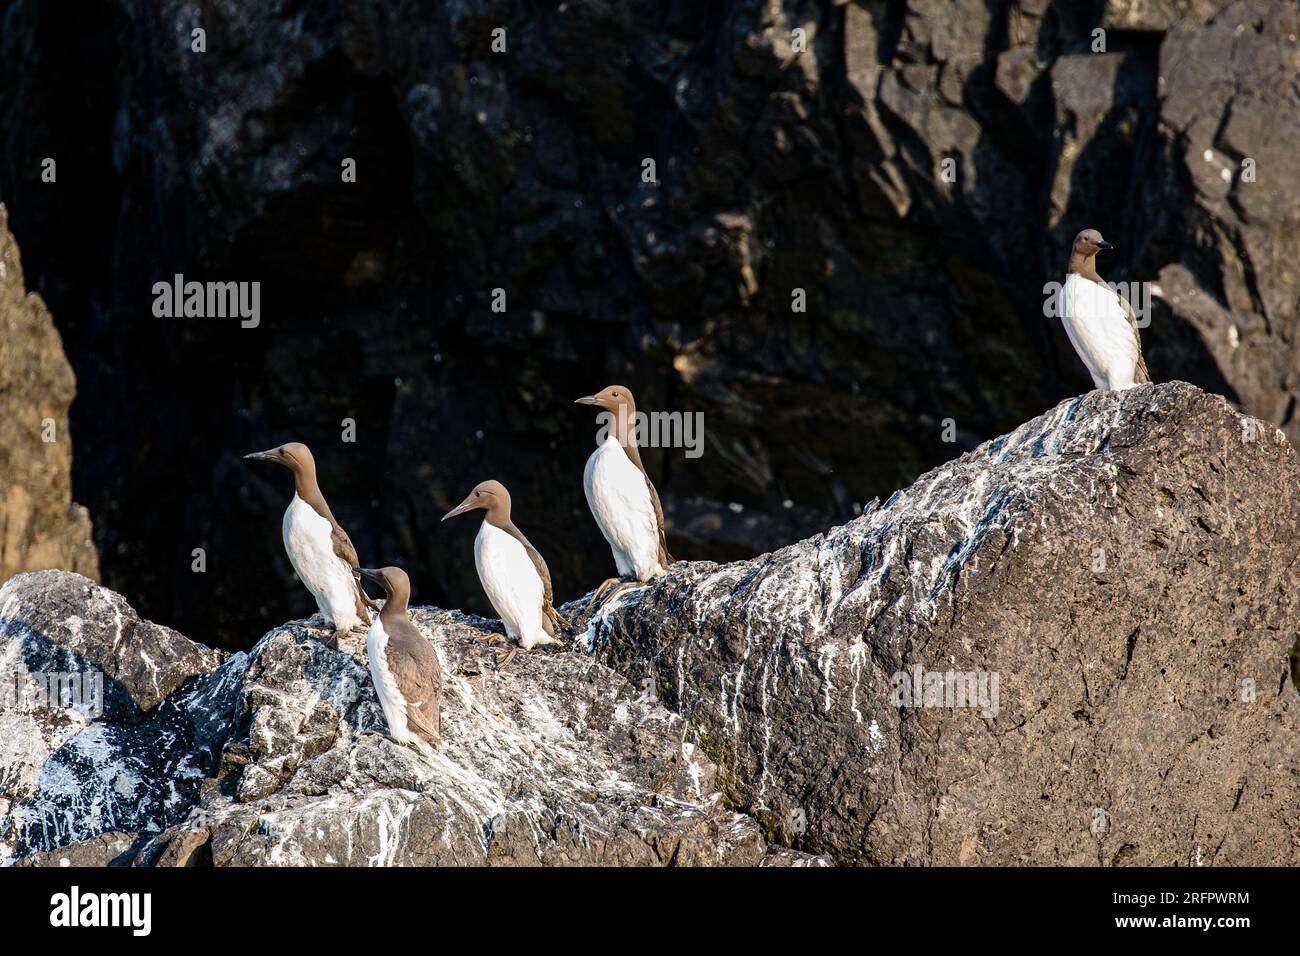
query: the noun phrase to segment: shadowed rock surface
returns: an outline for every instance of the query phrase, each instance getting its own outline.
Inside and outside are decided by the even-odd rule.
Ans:
[[[108,582],[195,638],[237,646],[312,605],[292,582],[275,533],[284,487],[239,465],[237,454],[293,437],[316,448],[326,495],[367,563],[400,563],[412,573],[418,601],[487,610],[467,555],[472,529],[436,527],[462,489],[493,475],[512,487],[521,522],[550,564],[559,598],[583,593],[612,567],[582,498],[579,477],[595,431],[570,401],[614,380],[633,386],[644,408],[706,413],[706,454],[646,454],[668,514],[719,514],[743,504],[746,521],[695,521],[668,541],[680,556],[731,561],[844,521],[857,507],[1089,386],[1056,320],[1044,317],[1043,283],[1060,278],[1071,236],[1088,224],[1118,244],[1101,269],[1107,279],[1155,282],[1146,358],[1155,380],[1183,379],[1228,396],[1296,438],[1300,201],[1292,179],[1300,138],[1296,4],[1256,0],[880,0],[574,1],[530,6],[503,0],[297,2],[114,0],[93,5],[70,36],[56,5],[0,0],[0,185],[41,293],[52,303],[78,376],[76,490],[94,513]],[[194,280],[262,281],[262,324],[152,318],[152,283],[180,273]],[[186,555],[203,545],[211,558],[206,576],[191,574]],[[40,182],[42,157],[58,157],[58,185]],[[191,52],[191,30],[206,29],[207,53]],[[506,27],[508,52],[492,52],[492,30]],[[356,421],[357,443],[339,442],[344,418]],[[341,182],[343,159],[357,160],[357,182]],[[490,311],[493,289],[505,290],[507,312]],[[642,181],[643,160],[654,159],[657,185]],[[807,311],[792,311],[794,289],[806,291]]]
[[[50,313],[39,295],[26,291],[18,247],[9,229],[7,209],[0,203],[0,582],[23,570],[65,568],[98,577],[98,562],[86,509],[72,502],[71,479],[72,457],[68,413],[75,391],[74,377]]]
[[[761,820],[771,839],[846,863],[907,864],[1235,865],[1300,863],[1300,703],[1287,664],[1300,617],[1300,472],[1291,446],[1276,428],[1236,414],[1221,398],[1177,383],[1082,396],[933,472],[847,525],[748,562],[679,565],[654,586],[626,592],[589,622],[588,641],[601,661],[656,688],[662,701],[687,718],[703,752],[717,763],[728,802]],[[977,672],[998,676],[997,699],[971,688],[968,707],[943,706],[943,694],[903,698],[894,679],[915,669],[943,674]],[[947,702],[961,702],[953,676],[946,676]]]
[[[38,865],[95,861],[160,865],[485,863],[492,864],[1296,864],[1300,859],[1300,698],[1287,674],[1300,600],[1300,468],[1284,435],[1190,385],[1175,383],[1081,396],[932,472],[846,525],[750,561],[677,563],[659,582],[624,592],[596,612],[575,601],[576,635],[571,649],[518,655],[504,672],[495,668],[505,644],[499,626],[460,613],[417,607],[415,623],[437,646],[446,678],[442,747],[430,757],[386,740],[359,633],[332,652],[315,622],[294,622],[268,632],[252,651],[227,657],[136,619],[122,599],[70,573],[22,574],[0,590],[0,650],[8,673],[101,666],[106,673],[105,716],[93,722],[31,706],[0,707],[0,850]],[[894,674],[982,671],[998,677],[997,694],[941,707],[922,693],[913,706],[897,706]]]

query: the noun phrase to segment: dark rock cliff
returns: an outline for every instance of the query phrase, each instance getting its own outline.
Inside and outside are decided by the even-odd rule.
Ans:
[[[1300,589],[1300,466],[1283,434],[1191,386],[1175,383],[1076,398],[934,471],[842,527],[750,561],[677,563],[655,584],[624,592],[599,610],[571,603],[576,626],[571,648],[523,655],[498,671],[499,626],[455,612],[416,608],[415,623],[437,646],[447,678],[441,750],[428,758],[368,732],[384,726],[357,637],[333,652],[313,622],[294,622],[267,633],[251,652],[226,657],[138,619],[121,598],[67,572],[20,575],[0,590],[0,659],[18,675],[97,668],[106,674],[105,715],[93,720],[45,706],[0,705],[6,760],[0,771],[0,851],[29,865],[105,862],[169,865],[490,863],[495,864],[1300,864],[1300,699],[1289,675]]]
[[[645,407],[706,413],[707,452],[698,459],[648,453],[683,556],[742,558],[843,521],[856,507],[1088,386],[1056,322],[1043,317],[1043,284],[1059,274],[1072,233],[1096,225],[1119,246],[1106,277],[1155,282],[1147,360],[1156,380],[1184,379],[1223,394],[1295,438],[1298,199],[1291,188],[1299,136],[1295,4],[1250,0],[716,2],[448,0],[444,3],[126,0],[97,3],[71,35],[56,5],[0,0],[0,185],[38,287],[52,304],[78,375],[76,490],[94,513],[107,582],[136,595],[143,611],[202,639],[232,642],[310,608],[290,581],[273,532],[284,488],[242,469],[235,455],[293,436],[318,447],[325,490],[364,556],[411,567],[421,600],[485,608],[468,559],[468,529],[437,533],[436,517],[476,481],[495,475],[513,488],[522,524],[549,559],[561,597],[580,593],[609,572],[608,558],[582,501],[579,476],[593,433],[571,399],[617,379],[635,387]],[[151,284],[172,276],[264,282],[261,327],[152,318]],[[58,157],[58,185],[39,182],[42,157]],[[193,547],[210,553],[206,575],[190,573]],[[193,28],[207,30],[207,53],[190,52]],[[357,443],[339,442],[343,418],[356,420]],[[340,182],[342,160],[357,160],[357,183]],[[507,28],[507,53],[491,52],[495,28]],[[506,290],[508,312],[489,310],[494,288]],[[806,290],[807,312],[792,312],[792,290]],[[643,160],[655,160],[657,185],[642,181]],[[1105,29],[1106,51],[1093,53],[1094,29]]]

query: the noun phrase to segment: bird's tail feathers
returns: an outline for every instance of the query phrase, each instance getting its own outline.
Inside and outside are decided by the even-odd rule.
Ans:
[[[440,742],[440,720],[436,718],[432,720],[428,717],[417,707],[408,705],[407,710],[408,727],[416,733],[420,742],[428,747],[436,749]]]

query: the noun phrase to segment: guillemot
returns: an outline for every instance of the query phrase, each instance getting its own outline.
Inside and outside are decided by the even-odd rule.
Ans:
[[[1090,373],[1097,389],[1119,390],[1150,381],[1141,351],[1141,344],[1135,315],[1130,304],[1103,281],[1097,273],[1095,258],[1099,251],[1113,248],[1096,229],[1085,229],[1074,240],[1065,283],[1060,296],[1062,321],[1072,345]]]
[[[659,496],[642,463],[636,441],[634,424],[636,409],[634,397],[626,386],[612,385],[593,395],[577,399],[575,403],[596,406],[612,415],[609,434],[588,459],[584,472],[584,491],[594,518],[611,548],[619,576],[639,582],[647,582],[663,573],[674,560],[666,549],[665,524]],[[596,592],[596,600],[620,579],[611,577]]]
[[[441,667],[434,645],[415,628],[409,617],[408,606],[410,588],[408,575],[396,566],[377,569],[355,568],[356,573],[379,584],[388,596],[383,608],[370,625],[367,635],[367,650],[371,675],[392,739],[400,744],[414,743],[417,738],[436,748],[440,739],[440,700],[443,684]]]
[[[366,596],[352,570],[359,564],[354,546],[329,509],[317,482],[314,458],[306,445],[295,441],[270,450],[244,455],[246,459],[272,461],[289,468],[295,479],[295,493],[283,516],[282,529],[284,545],[297,576],[314,596],[326,625],[336,632],[331,645],[338,647],[337,635],[369,623],[369,612],[376,607]]]
[[[442,521],[480,508],[486,512],[475,542],[475,564],[484,590],[506,629],[508,636],[527,652],[535,646],[557,643],[557,627],[569,625],[554,608],[551,577],[544,559],[511,520],[511,495],[499,481],[489,480],[478,484],[462,502],[443,517]],[[499,666],[503,668],[514,656],[513,649]]]

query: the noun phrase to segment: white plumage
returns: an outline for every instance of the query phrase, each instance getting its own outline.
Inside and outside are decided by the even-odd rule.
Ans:
[[[1128,320],[1125,308],[1116,292],[1077,273],[1067,275],[1061,298],[1062,322],[1073,347],[1088,369],[1097,388],[1115,390],[1132,387],[1135,383],[1140,355],[1140,347],[1135,330]]]
[[[611,548],[620,577],[632,575],[639,581],[647,581],[665,571],[659,560],[659,535],[658,522],[645,476],[629,457],[617,439],[611,435],[588,458],[584,472],[584,489],[592,514]]]
[[[384,629],[380,617],[376,616],[370,626],[367,635],[367,651],[372,679],[392,738],[401,745],[412,741],[415,737],[408,730],[407,703],[400,691],[391,671],[387,659],[388,636]]]
[[[510,533],[484,520],[475,541],[475,562],[483,588],[511,638],[526,651],[537,645],[558,643],[545,630],[543,624],[544,587],[540,575],[523,545]]]
[[[313,595],[327,626],[346,631],[363,624],[357,614],[357,585],[351,570],[334,550],[331,524],[296,494],[284,514],[282,527],[284,544],[296,574]]]

